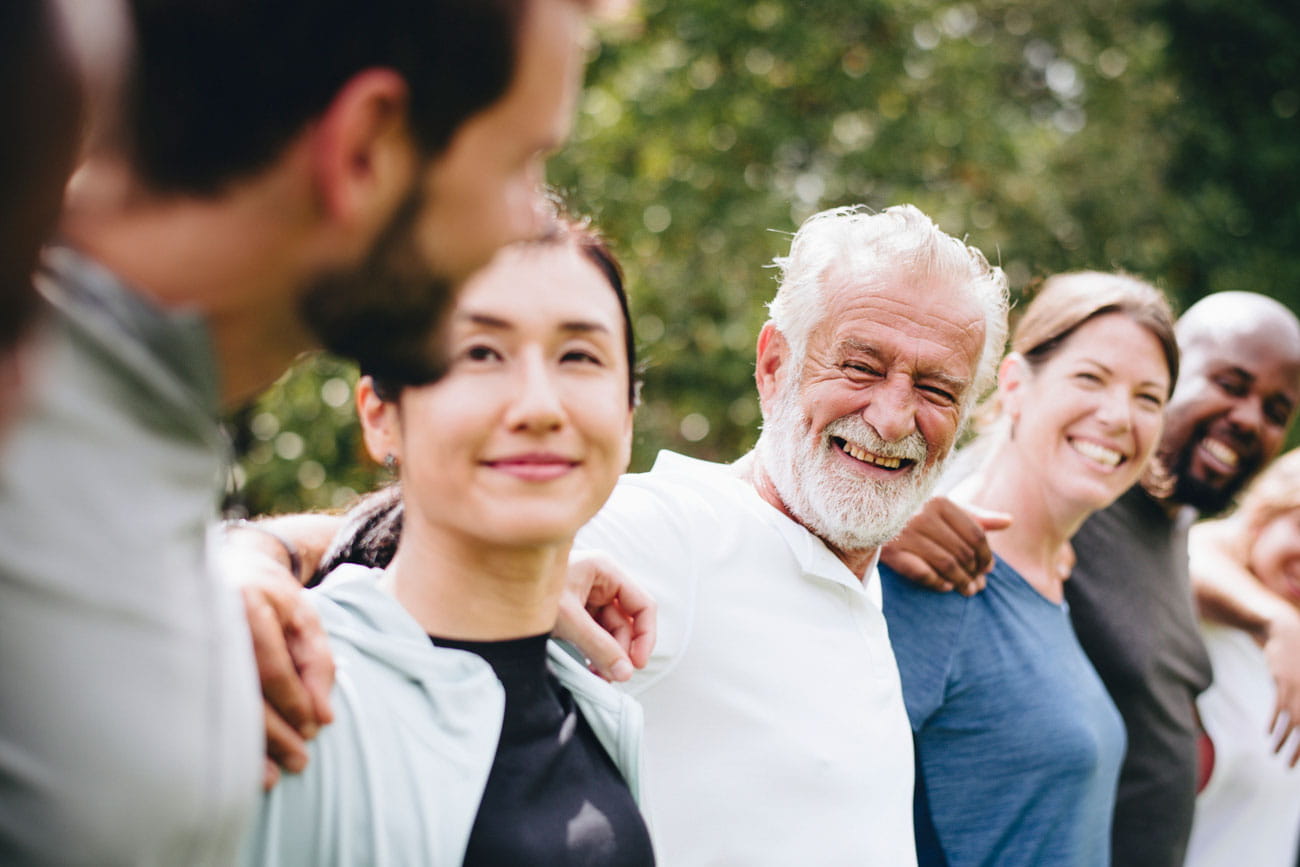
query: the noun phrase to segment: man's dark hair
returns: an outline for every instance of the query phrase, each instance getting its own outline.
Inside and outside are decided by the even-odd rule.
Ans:
[[[216,193],[227,183],[265,168],[309,121],[323,113],[343,85],[356,74],[370,68],[389,68],[403,77],[409,87],[409,116],[413,137],[427,156],[439,153],[465,119],[495,102],[508,90],[513,74],[521,25],[531,0],[130,0],[137,49],[127,91],[126,141],[137,175],[158,191],[204,195]]]
[[[59,17],[50,0],[3,0],[0,4],[0,118],[6,131],[0,138],[0,308],[0,351],[12,345],[25,331],[38,305],[30,279],[40,246],[55,226],[65,183],[78,149],[83,95],[69,48],[65,44]]]

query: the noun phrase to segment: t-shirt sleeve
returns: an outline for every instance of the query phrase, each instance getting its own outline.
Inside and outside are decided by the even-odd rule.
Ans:
[[[642,482],[640,477],[626,477],[600,512],[577,534],[574,551],[599,550],[614,560],[636,583],[654,597],[658,607],[657,640],[647,667],[635,674],[627,689],[635,695],[668,669],[686,648],[693,619],[699,559],[696,540],[704,528],[715,522],[705,504],[692,491],[658,483]]]
[[[891,644],[898,664],[906,708],[913,731],[919,731],[944,702],[968,607],[966,598],[956,593],[937,593],[909,580],[882,564],[879,569],[884,599],[884,610]]]

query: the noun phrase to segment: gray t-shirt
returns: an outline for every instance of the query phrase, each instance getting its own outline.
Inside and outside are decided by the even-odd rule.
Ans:
[[[213,523],[226,448],[216,422],[216,374],[206,331],[196,317],[163,315],[95,263],[65,248],[51,249],[39,285],[53,309],[31,357],[27,405],[0,447],[0,863],[131,865],[226,864],[232,862],[257,793],[261,751],[260,705],[246,628],[234,592],[218,583],[208,562],[206,536]]]
[[[1117,867],[1178,867],[1182,864],[1194,809],[1198,729],[1193,701],[1211,683],[1211,667],[1197,627],[1189,578],[1186,532],[1192,518],[1190,511],[1176,519],[1137,485],[1108,508],[1094,514],[1072,539],[1078,562],[1064,589],[1076,634],[1125,720],[1129,746],[1120,777],[1113,832],[1112,863]]]

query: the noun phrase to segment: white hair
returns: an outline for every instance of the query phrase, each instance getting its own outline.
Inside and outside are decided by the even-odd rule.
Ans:
[[[781,284],[769,307],[770,322],[783,334],[797,363],[804,358],[810,334],[823,323],[828,276],[831,272],[866,289],[884,289],[883,281],[903,267],[932,281],[964,285],[984,313],[984,341],[973,384],[963,400],[963,416],[993,384],[1007,335],[1008,290],[1005,275],[978,250],[942,232],[929,217],[912,205],[899,205],[874,214],[862,205],[825,210],[806,219],[793,238],[789,255],[773,259],[781,274]]]

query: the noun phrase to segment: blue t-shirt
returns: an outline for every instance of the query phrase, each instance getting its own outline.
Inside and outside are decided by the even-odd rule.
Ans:
[[[1125,738],[1122,720],[1074,635],[1066,607],[1047,600],[999,557],[984,591],[971,598],[929,591],[880,566],[885,612],[916,744],[916,832],[920,865],[1027,865],[1108,865],[1111,821]]]

